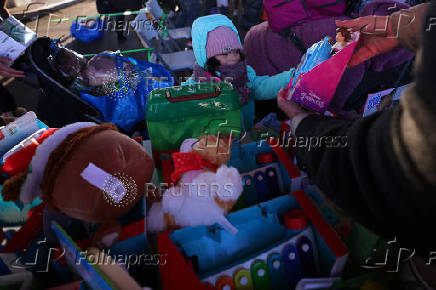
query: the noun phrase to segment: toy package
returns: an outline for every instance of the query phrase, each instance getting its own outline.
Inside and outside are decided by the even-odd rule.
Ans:
[[[52,235],[45,233],[43,222],[46,218],[43,204],[34,209],[26,223],[11,237],[7,237],[6,245],[0,249],[0,253],[16,253],[15,259],[20,262],[21,268],[34,273],[45,271],[50,263],[52,267],[49,272],[59,277],[60,283],[68,283],[74,281],[71,275],[73,269],[85,274],[84,279],[92,284],[88,279],[94,279],[95,284],[102,277],[95,277],[102,274],[100,270],[106,273],[105,269],[98,268],[96,274],[90,267],[89,263],[95,266],[97,257],[101,261],[100,265],[104,268],[111,268],[110,266],[119,266],[125,270],[136,272],[138,268],[145,267],[149,270],[156,265],[159,257],[153,256],[149,250],[145,233],[144,207],[146,203],[141,203],[126,216],[122,220],[121,234],[110,248],[101,249],[101,254],[93,253],[98,249],[92,246],[92,238],[85,237],[81,231],[77,220],[61,218],[54,220],[50,216],[47,224],[51,226]],[[54,245],[48,254],[44,250],[44,246],[57,241],[61,241],[61,246]],[[110,280],[121,281],[116,277],[111,277]],[[80,257],[79,252],[86,253]],[[131,221],[136,218],[140,219],[136,221]],[[138,257],[133,259],[128,257]]]
[[[148,93],[157,88],[169,87],[174,84],[174,80],[169,72],[161,65],[119,55],[119,52],[102,52],[87,60],[81,55],[70,49],[61,46],[58,39],[50,42],[50,53],[47,59],[56,80],[99,112],[99,118],[101,122],[112,122],[128,134],[132,134],[144,121]],[[145,130],[141,131],[145,137]]]
[[[17,119],[13,122],[5,126],[0,128],[0,156],[2,156],[16,145],[29,136],[36,132],[42,128],[47,127],[39,121],[36,116],[34,112],[27,112],[26,114]]]
[[[231,211],[236,211],[302,188],[305,176],[298,171],[282,147],[271,147],[267,142],[251,143],[241,145],[238,139],[232,140],[229,135],[208,135],[187,139],[180,145],[180,151],[165,155],[162,161],[162,176],[165,183],[169,188],[163,192],[161,201],[153,203],[147,215],[147,230],[151,232],[159,232],[187,226],[208,225],[219,224],[230,233],[236,234],[237,230],[224,216]]]
[[[7,19],[3,20],[0,24],[0,55],[8,57],[12,60],[9,65],[13,63],[13,61],[23,54],[27,47],[28,47],[36,40],[37,36],[34,32],[27,27],[13,16],[9,16]]]
[[[373,94],[369,94],[364,108],[363,117],[368,116],[378,111],[382,111],[398,104],[400,99],[403,92],[409,85],[405,85],[397,88],[392,88],[378,92]]]
[[[169,234],[159,234],[159,253],[168,253],[167,265],[161,265],[163,289],[173,289],[182,282],[190,289],[293,289],[300,281],[310,284],[313,278],[337,276],[343,268],[348,253],[340,240],[332,236],[328,224],[323,220],[320,225],[314,226],[323,219],[304,193],[296,194],[297,199],[287,194],[304,187],[304,175],[297,170],[284,149],[278,146],[272,146],[266,142],[250,143],[242,145],[238,144],[238,140],[233,140],[228,166],[237,168],[241,175],[243,191],[230,214],[226,215],[227,224],[206,222],[210,217],[204,217],[203,221],[175,231]],[[192,209],[203,216],[212,214],[211,210],[204,211]],[[148,218],[148,226],[155,222]],[[192,216],[198,215],[193,211]],[[178,275],[174,272],[177,267]],[[174,198],[173,194],[167,198]],[[205,245],[198,248],[198,244]]]
[[[348,42],[344,41],[338,43],[338,39],[342,38],[338,31],[337,42],[333,47],[330,43],[330,39],[328,36],[323,40],[312,45],[303,56],[295,71],[294,75],[289,84],[290,91],[288,99],[296,102],[306,108],[323,114],[327,109],[329,104],[335,93],[342,76],[358,42],[359,33],[350,34]]]

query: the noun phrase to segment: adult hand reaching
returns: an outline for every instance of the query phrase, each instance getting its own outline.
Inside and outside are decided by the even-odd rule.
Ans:
[[[7,63],[11,60],[6,57],[2,56],[0,56],[0,76],[7,77],[25,77],[25,76],[24,72],[13,69],[7,66]]]
[[[341,21],[336,21],[336,26],[347,28],[354,32],[355,31],[360,31],[360,40],[356,52],[352,57],[349,63],[350,66],[357,65],[379,54],[388,52],[400,45],[396,32],[394,31],[392,17],[388,16],[376,16],[372,15],[370,16],[366,16],[351,20]]]
[[[279,91],[277,98],[278,107],[288,116],[290,120],[291,120],[297,115],[301,113],[307,113],[307,111],[305,110],[299,105],[295,102],[286,99],[286,97],[289,93],[289,89],[283,88]]]

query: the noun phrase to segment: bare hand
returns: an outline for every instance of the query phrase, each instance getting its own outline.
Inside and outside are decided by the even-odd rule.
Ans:
[[[287,100],[286,97],[289,93],[289,89],[283,88],[279,91],[277,98],[277,102],[278,106],[291,120],[297,115],[301,113],[306,113],[307,111],[305,110],[299,105],[296,102]]]
[[[379,54],[388,52],[400,45],[392,26],[392,22],[389,16],[373,16],[366,16],[351,20],[341,21],[336,21],[336,26],[347,28],[353,31],[361,31],[360,38],[357,48],[357,52],[352,57],[349,63],[350,66],[357,65]]]
[[[11,68],[6,65],[10,60],[9,58],[2,56],[0,56],[0,76],[7,77],[16,77],[20,78],[21,77],[25,77],[25,76],[24,72],[16,70]]]

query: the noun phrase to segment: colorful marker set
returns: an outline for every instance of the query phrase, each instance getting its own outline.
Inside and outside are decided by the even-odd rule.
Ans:
[[[285,225],[291,230],[305,229],[290,239],[242,263],[237,264],[217,274],[204,279],[203,282],[216,289],[240,290],[277,289],[294,289],[301,278],[317,277],[318,272],[318,259],[316,246],[312,227],[307,225],[307,222],[300,210],[292,210],[285,215]]]

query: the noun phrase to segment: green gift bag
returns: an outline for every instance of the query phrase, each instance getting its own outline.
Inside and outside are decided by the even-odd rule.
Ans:
[[[146,118],[148,131],[152,145],[153,153],[156,162],[159,163],[158,156],[162,153],[166,153],[177,150],[185,139],[198,137],[202,135],[211,134],[231,134],[238,139],[241,133],[241,114],[238,94],[229,83],[223,82],[211,83],[202,83],[168,88],[156,89],[149,94],[146,112]]]

